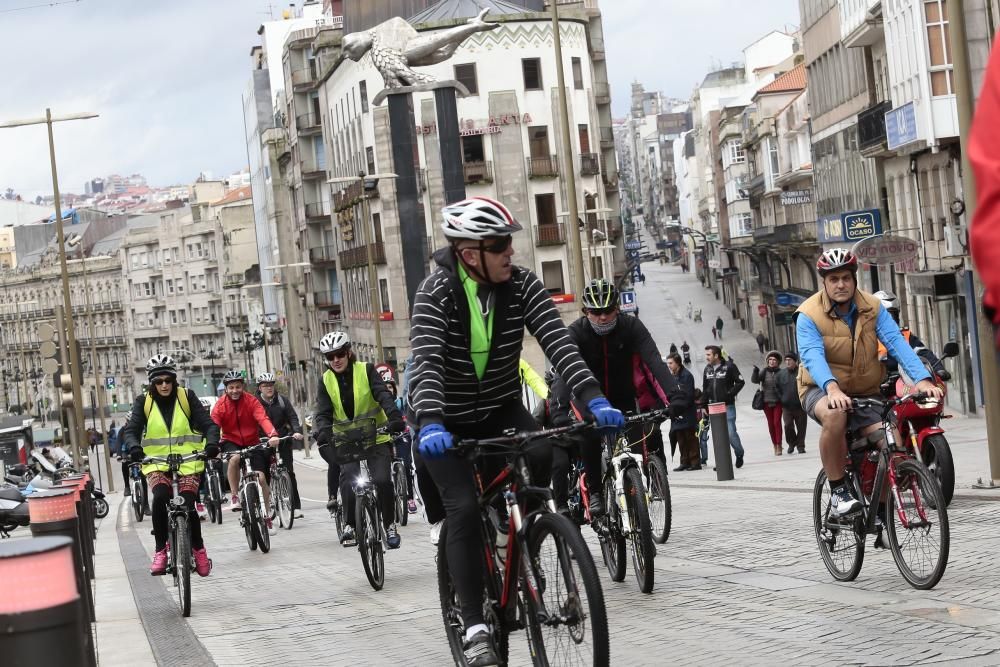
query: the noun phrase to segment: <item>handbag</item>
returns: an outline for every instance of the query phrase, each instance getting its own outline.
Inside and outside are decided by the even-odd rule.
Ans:
[[[764,410],[764,393],[762,389],[758,389],[755,393],[752,400],[752,408],[755,410]]]

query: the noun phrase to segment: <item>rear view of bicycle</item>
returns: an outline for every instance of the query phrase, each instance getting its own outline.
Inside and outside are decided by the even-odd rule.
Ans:
[[[274,457],[271,462],[270,469],[270,487],[271,501],[280,525],[287,530],[291,529],[294,523],[295,513],[293,505],[292,481],[288,470],[282,462],[279,457]],[[281,438],[281,440],[291,439],[291,435]]]
[[[853,581],[862,569],[867,535],[875,535],[874,547],[888,547],[901,574],[910,585],[918,589],[931,589],[940,581],[946,568],[950,546],[950,535],[945,499],[937,481],[924,465],[901,443],[897,443],[890,416],[895,405],[925,399],[923,392],[885,401],[874,399],[853,399],[854,409],[869,407],[877,409],[882,413],[882,428],[868,437],[848,433],[848,456],[845,479],[854,496],[861,500],[862,510],[853,516],[839,517],[831,516],[829,486],[825,472],[820,472],[815,483],[813,502],[814,531],[823,561],[830,573],[839,581]]]
[[[556,512],[551,490],[531,485],[524,446],[537,438],[558,437],[589,426],[577,425],[533,432],[509,432],[498,438],[460,441],[452,451],[472,459],[492,455],[514,457],[491,482],[485,485],[478,469],[475,476],[480,490],[481,528],[486,549],[481,563],[485,577],[484,619],[501,664],[508,664],[510,632],[525,629],[533,665],[609,665],[609,637],[604,599],[594,562],[579,530],[570,520]],[[438,548],[438,584],[444,623],[453,657],[457,665],[467,665],[463,651],[465,629],[459,601],[450,574],[447,553],[448,520],[444,522]],[[508,537],[503,557],[497,546],[497,528],[492,518],[499,499],[508,509]]]
[[[221,468],[222,464],[220,458],[206,460],[205,483],[206,487],[205,502],[211,521],[221,525],[223,516],[222,508],[224,496],[222,488],[222,475]]]
[[[129,466],[129,478],[128,483],[130,487],[131,496],[131,503],[134,516],[137,522],[142,522],[148,503],[145,488],[141,471],[141,464],[133,462]]]
[[[268,553],[270,549],[270,536],[267,524],[269,512],[264,499],[263,490],[257,473],[251,467],[251,456],[255,451],[268,452],[273,450],[266,444],[269,439],[263,438],[260,444],[244,448],[238,451],[229,452],[224,455],[227,460],[233,456],[240,456],[240,475],[238,492],[240,501],[240,524],[244,529],[248,545],[251,551],[259,549],[263,553]]]

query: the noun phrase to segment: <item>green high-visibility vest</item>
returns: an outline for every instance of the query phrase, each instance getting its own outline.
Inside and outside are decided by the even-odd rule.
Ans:
[[[146,404],[153,403],[147,411],[147,420],[145,433],[141,444],[146,457],[166,457],[171,454],[189,455],[204,449],[204,436],[191,428],[187,414],[182,408],[180,399],[175,399],[171,425],[168,427],[158,406],[148,395]],[[204,461],[194,460],[183,463],[180,467],[179,475],[194,475],[204,471]],[[165,464],[146,464],[142,468],[143,475],[155,471],[167,472],[170,468]],[[179,387],[178,393],[187,390]]]
[[[384,425],[389,420],[380,405],[373,396],[369,383],[366,364],[361,362],[353,362],[353,371],[354,419],[375,418],[376,428]],[[340,394],[339,383],[334,372],[329,369],[324,372],[323,379],[325,387],[329,395],[333,409],[333,421],[332,428],[334,432],[343,432],[351,422],[344,411]],[[376,438],[376,444],[385,444],[391,442],[392,438],[387,434],[379,434]]]

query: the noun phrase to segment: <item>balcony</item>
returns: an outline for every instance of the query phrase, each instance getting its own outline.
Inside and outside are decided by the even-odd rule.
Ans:
[[[244,283],[244,274],[225,273],[223,279],[223,289],[234,289],[242,287]]]
[[[532,157],[526,158],[528,174],[529,178],[546,178],[558,176],[558,161],[556,155],[541,157]]]
[[[536,246],[551,246],[564,244],[566,240],[565,235],[565,227],[564,223],[547,223],[535,226],[536,234]]]
[[[595,102],[598,104],[609,104],[611,100],[610,95],[609,84],[606,82],[593,82],[593,90],[595,98]]]
[[[764,243],[774,245],[792,245],[796,244],[807,245],[816,243],[816,224],[810,222],[761,227],[753,230],[753,238],[756,243]]]
[[[313,221],[320,220],[324,221],[330,218],[330,208],[329,203],[321,201],[319,202],[308,202],[304,204],[305,215],[307,219]]]
[[[465,162],[463,165],[465,184],[469,185],[480,183],[492,183],[494,179],[493,174],[492,161],[479,161],[477,162]]]
[[[309,66],[293,71],[291,76],[293,87],[294,92],[307,92],[313,89],[318,83],[314,64],[310,64]]]
[[[886,151],[887,145],[885,122],[885,114],[892,109],[892,102],[887,100],[867,108],[858,114],[858,130],[859,150],[867,157],[874,157]]]
[[[598,155],[594,153],[583,153],[580,155],[581,163],[580,171],[581,175],[597,175],[600,171],[600,160]]]
[[[244,314],[239,314],[237,315],[226,315],[224,319],[225,326],[232,328],[245,328],[248,324],[248,317]]]
[[[304,156],[301,162],[301,173],[303,179],[313,180],[322,178],[325,179],[326,175],[325,165],[321,165],[318,160],[311,156]]]
[[[340,252],[338,258],[341,267],[346,270],[347,269],[367,266],[368,261],[367,246],[361,245],[356,247]],[[383,241],[377,241],[371,245],[372,251],[372,261],[376,264],[386,264]]]
[[[309,249],[309,259],[312,264],[317,265],[326,265],[335,264],[337,257],[337,252],[335,246],[321,246]]]
[[[339,312],[341,310],[340,293],[332,291],[319,291],[314,293],[314,303],[317,308],[328,310],[335,310]]]
[[[613,148],[615,144],[613,128],[609,127],[600,127],[600,142],[602,148]]]
[[[871,10],[880,4],[877,0],[840,0],[840,21],[841,39],[847,48],[871,46],[883,37],[881,9],[873,16]]]
[[[308,135],[320,133],[321,128],[321,123],[319,114],[307,113],[296,117],[296,127],[299,135]]]

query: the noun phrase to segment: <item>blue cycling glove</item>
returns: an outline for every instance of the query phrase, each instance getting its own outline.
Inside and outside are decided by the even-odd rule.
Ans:
[[[591,400],[587,405],[588,409],[594,417],[599,428],[617,431],[624,429],[624,418],[621,411],[611,406],[610,402],[604,397],[600,397]]]
[[[422,457],[429,459],[441,458],[445,452],[453,447],[453,439],[451,434],[440,424],[431,424],[424,427],[420,430],[418,450]]]

